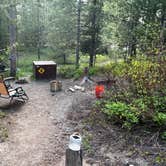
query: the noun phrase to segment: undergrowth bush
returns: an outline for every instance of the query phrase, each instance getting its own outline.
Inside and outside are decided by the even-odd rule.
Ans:
[[[112,62],[108,64],[101,67],[100,68],[99,73],[102,73],[106,78],[112,80],[110,79],[115,79],[117,77],[121,77],[125,75],[127,68],[127,64],[123,62],[115,63]]]
[[[64,78],[72,78],[74,76],[75,68],[74,66],[68,65],[63,65],[62,67],[61,65],[58,71],[59,75]]]
[[[116,64],[109,64],[103,68],[103,72],[106,73],[107,77],[111,77],[118,80],[115,86],[111,87],[111,89],[106,93],[103,101],[101,101],[102,111],[106,114],[113,120],[120,122],[124,127],[131,128],[133,124],[141,123],[152,122],[159,126],[166,126],[166,66],[166,58],[162,58],[155,60],[140,60],[142,61],[134,60],[130,64],[122,62]]]
[[[127,103],[117,102],[107,102],[105,105],[104,109],[103,107],[103,112],[107,114],[110,118],[115,120],[116,118],[116,121],[123,121],[123,126],[128,127],[126,128],[131,128],[131,125],[134,124],[138,123],[139,121],[139,112],[136,108],[131,105],[125,104]]]
[[[160,125],[166,124],[166,113],[158,112],[154,115],[153,120],[159,124]]]
[[[84,67],[81,67],[77,69],[75,69],[75,66],[71,65],[64,65],[60,67],[58,71],[59,75],[64,78],[70,78],[79,79],[79,78],[84,76]],[[93,67],[89,69],[89,76],[97,75],[99,72],[100,71],[100,67]]]

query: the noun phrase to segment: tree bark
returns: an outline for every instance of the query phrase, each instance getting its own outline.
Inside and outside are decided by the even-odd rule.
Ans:
[[[81,0],[78,0],[77,13],[77,39],[76,54],[76,68],[80,67],[79,66],[79,62],[80,54],[79,56],[80,48],[80,24],[81,10]]]
[[[64,52],[63,57],[63,64],[66,64],[66,54]]]
[[[165,42],[164,36],[164,32],[166,24],[166,9],[163,7],[162,11],[161,24],[160,38],[160,50],[159,55],[162,54],[164,45],[164,40]]]
[[[96,11],[95,10],[97,9],[93,10],[92,17],[92,27],[91,42],[90,54],[89,65],[91,67],[93,67],[94,59],[94,57],[96,53],[95,49],[96,51],[96,31],[95,33],[96,28],[95,23],[96,25]],[[92,0],[94,1],[92,2],[94,7],[95,8],[97,1],[96,0]]]
[[[37,0],[37,5],[38,3],[37,8],[37,19],[38,29],[38,33],[37,31],[38,35],[37,33],[38,39],[37,38],[38,41],[37,46],[37,50],[38,60],[40,60],[40,44],[41,40],[40,42],[41,38],[40,36],[41,34],[40,21],[40,0]]]
[[[9,35],[10,51],[10,56],[9,61],[10,59],[10,76],[11,76],[15,77],[16,75],[16,63],[17,59],[16,46],[16,6],[15,4],[11,4],[9,10]]]

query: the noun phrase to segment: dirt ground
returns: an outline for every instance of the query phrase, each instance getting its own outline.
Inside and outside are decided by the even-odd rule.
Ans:
[[[7,116],[4,120],[4,124],[8,129],[8,139],[0,144],[0,166],[65,166],[65,150],[68,146],[69,136],[76,131],[80,132],[83,137],[84,166],[125,166],[129,165],[140,166],[165,166],[163,159],[166,154],[166,142],[158,142],[159,137],[157,132],[151,132],[140,129],[136,129],[129,133],[122,129],[116,125],[109,124],[104,121],[105,117],[99,112],[91,108],[96,99],[93,90],[93,86],[86,85],[85,92],[76,91],[75,93],[70,93],[65,90],[78,83],[71,80],[62,80],[63,88],[62,92],[51,93],[49,83],[48,81],[34,81],[28,84],[21,85],[26,91],[30,99],[27,103],[23,104],[15,103],[9,106],[9,101],[0,99],[0,109],[6,112]]]
[[[7,118],[4,120],[8,129],[8,139],[4,142],[0,144],[0,166],[64,166],[64,158],[65,150],[68,144],[69,135],[73,133],[75,129],[71,127],[73,126],[68,127],[68,123],[66,120],[67,113],[74,111],[79,111],[79,102],[88,99],[94,98],[91,92],[82,92],[70,93],[66,92],[66,89],[71,86],[75,85],[72,80],[66,80],[62,81],[63,85],[63,89],[61,92],[51,93],[49,83],[48,81],[40,81],[34,82],[27,84],[21,85],[25,90],[30,98],[28,102],[24,104],[14,103],[9,106],[9,100],[3,99],[0,100],[0,109],[7,112]]]

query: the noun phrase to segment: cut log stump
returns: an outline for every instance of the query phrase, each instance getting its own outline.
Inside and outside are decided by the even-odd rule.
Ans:
[[[78,151],[75,151],[68,149],[66,151],[66,161],[65,166],[83,166],[82,162],[83,162],[82,154],[82,150]]]

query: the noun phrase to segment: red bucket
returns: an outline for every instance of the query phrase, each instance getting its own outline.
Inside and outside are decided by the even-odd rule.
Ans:
[[[96,85],[95,90],[96,99],[97,98],[102,98],[103,96],[104,90],[104,86],[102,85]]]

